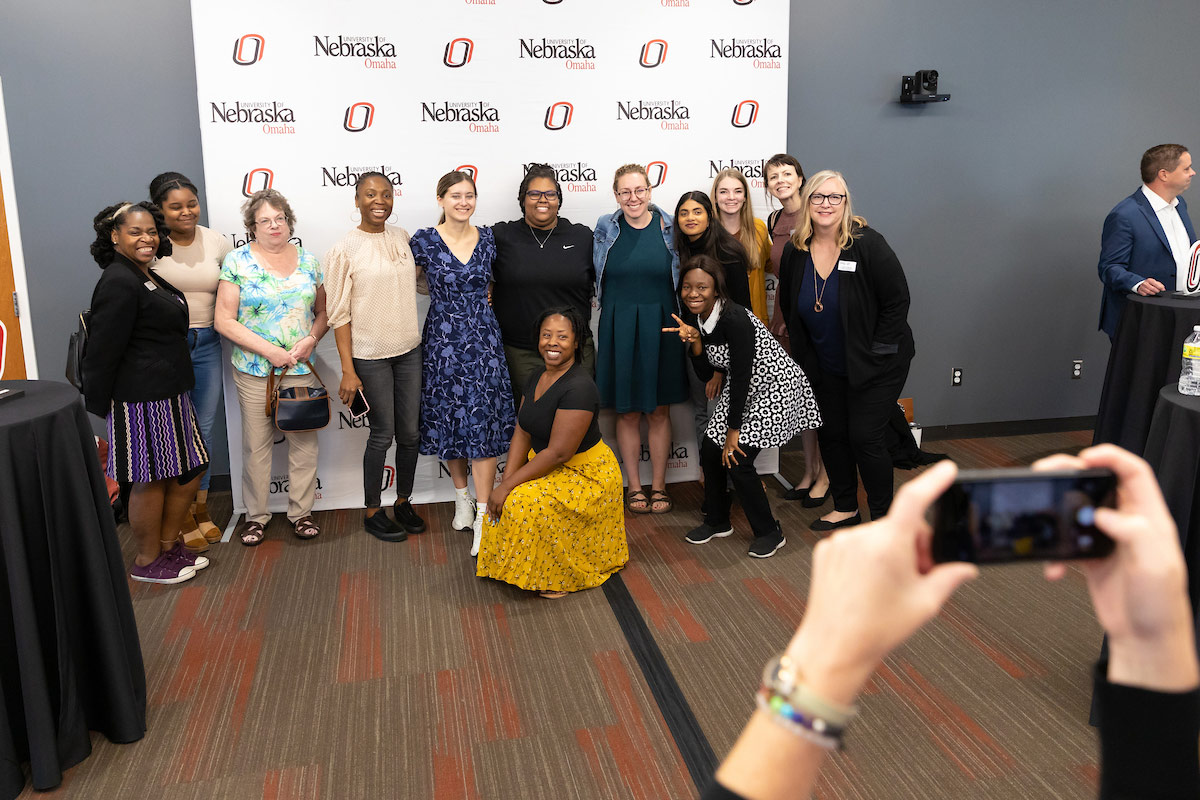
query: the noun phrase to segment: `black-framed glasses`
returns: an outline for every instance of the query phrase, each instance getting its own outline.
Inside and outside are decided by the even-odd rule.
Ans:
[[[554,201],[558,200],[560,196],[558,191],[554,190],[543,191],[535,190],[527,190],[525,194],[526,199],[537,201],[539,200]]]
[[[632,190],[626,189],[617,192],[616,196],[622,200],[628,200],[632,195],[642,199],[649,190],[649,187],[639,187]]]
[[[847,196],[844,194],[812,194],[809,199],[810,205],[818,206],[827,201],[832,206],[837,206],[841,204]]]

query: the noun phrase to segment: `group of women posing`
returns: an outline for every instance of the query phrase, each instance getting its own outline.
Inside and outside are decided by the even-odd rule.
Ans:
[[[109,417],[112,477],[135,484],[129,516],[140,546],[132,577],[167,584],[188,579],[207,562],[198,552],[215,538],[198,491],[220,395],[220,336],[229,339],[242,419],[244,524],[238,538],[249,547],[264,540],[274,425],[263,412],[269,374],[286,387],[320,385],[309,356],[332,326],[342,367],[337,393],[348,405],[363,396],[371,429],[363,457],[364,529],[383,541],[399,541],[426,528],[409,501],[419,452],[446,460],[457,491],[453,528],[472,531],[477,572],[552,596],[598,585],[627,561],[620,468],[596,427],[599,408],[613,408],[628,490],[623,503],[633,514],[671,511],[664,475],[671,438],[668,405],[693,397],[705,484],[704,523],[686,537],[696,544],[729,534],[729,476],[755,533],[750,555],[768,557],[785,541],[752,466],[756,452],[818,429],[828,477],[814,442],[805,441],[806,473],[793,495],[818,506],[832,486],[836,509],[813,526],[838,527],[857,521],[856,470],[862,473],[873,516],[885,511],[892,489],[877,461],[886,417],[866,419],[897,397],[913,351],[903,274],[883,239],[851,212],[848,189],[838,173],[820,173],[806,185],[798,161],[782,154],[767,161],[768,190],[784,207],[765,224],[753,217],[742,172],[725,169],[710,191],[681,196],[673,217],[654,204],[646,170],[632,163],[616,171],[613,188],[618,210],[597,220],[595,231],[559,216],[563,196],[552,167],[529,168],[516,194],[521,217],[486,228],[472,225],[477,189],[470,174],[450,171],[436,186],[441,221],[411,235],[392,224],[392,184],[380,173],[360,175],[353,196],[361,221],[321,261],[291,240],[297,218],[276,190],[258,191],[242,207],[249,243],[232,251],[220,236],[197,225],[196,187],[178,173],[161,174],[151,185],[151,202],[113,206],[97,215],[94,254],[105,272],[97,286],[84,378],[89,410]],[[289,519],[298,538],[320,534],[312,515],[316,467],[316,433],[289,433]],[[790,333],[792,359],[768,331],[764,272],[777,269],[781,285],[772,333]],[[391,518],[380,507],[385,455],[395,440],[397,502]],[[651,484],[647,494],[640,476],[642,417],[647,418]],[[419,331],[415,295],[423,282],[431,299],[424,330]],[[593,293],[602,309],[595,343],[588,323]],[[504,475],[495,485],[497,458],[507,451]]]

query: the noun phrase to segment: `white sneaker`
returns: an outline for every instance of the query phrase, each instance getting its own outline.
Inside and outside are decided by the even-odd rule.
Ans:
[[[483,514],[477,514],[473,524],[473,541],[470,550],[470,554],[473,558],[478,555],[481,542],[483,519]]]
[[[473,498],[469,494],[465,496],[456,496],[455,501],[455,512],[452,523],[452,529],[463,531],[471,529],[473,522],[475,518],[476,504]]]

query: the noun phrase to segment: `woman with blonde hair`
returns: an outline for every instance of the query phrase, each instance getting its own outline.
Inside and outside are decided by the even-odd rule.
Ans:
[[[751,309],[764,325],[769,324],[766,294],[765,273],[770,270],[771,243],[765,222],[754,216],[752,205],[749,201],[749,185],[742,171],[736,168],[726,168],[717,173],[713,182],[710,196],[722,226],[726,231],[738,239],[747,255],[747,278],[749,285]]]
[[[841,173],[823,170],[810,178],[801,196],[802,211],[798,226],[783,250],[779,300],[789,331],[793,357],[800,363],[814,388],[824,423],[818,433],[834,499],[834,510],[811,525],[814,531],[828,531],[861,523],[857,499],[858,475],[862,478],[873,520],[887,513],[893,494],[892,462],[884,439],[888,420],[906,380],[916,346],[907,320],[910,298],[903,268],[884,237],[853,213],[849,190]]]

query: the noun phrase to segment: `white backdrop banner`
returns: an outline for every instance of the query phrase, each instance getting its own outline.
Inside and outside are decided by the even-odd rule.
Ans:
[[[785,148],[786,132],[788,1],[784,0],[405,0],[383,4],[338,4],[315,0],[276,4],[226,0],[191,0],[209,224],[239,246],[247,241],[239,210],[246,196],[268,186],[285,193],[298,217],[294,240],[320,257],[358,221],[352,190],[361,172],[383,171],[395,187],[394,222],[411,231],[436,223],[435,183],[442,174],[456,168],[473,173],[479,189],[476,225],[520,217],[516,194],[527,164],[545,162],[556,168],[564,193],[561,216],[592,226],[600,215],[616,210],[610,179],[617,167],[630,161],[647,165],[655,202],[670,214],[683,191],[709,190],[715,173],[736,166],[747,176],[759,217],[767,216],[762,159]],[[361,506],[365,420],[353,421],[334,396],[334,422],[320,434],[318,509]],[[671,409],[675,434],[668,471],[670,481],[693,480],[700,474],[690,406]],[[435,458],[421,457],[413,494],[418,503],[453,497],[449,475]],[[235,508],[242,509],[240,425],[236,393],[227,375],[225,396]],[[271,510],[286,510],[286,447],[276,447]],[[341,374],[332,335],[317,350],[318,368],[333,390]],[[775,472],[778,454],[769,450],[759,458],[759,472]],[[394,474],[387,468],[384,503],[392,501]],[[613,444],[611,414],[600,419],[607,440]],[[649,481],[648,453],[643,452],[643,481]]]

